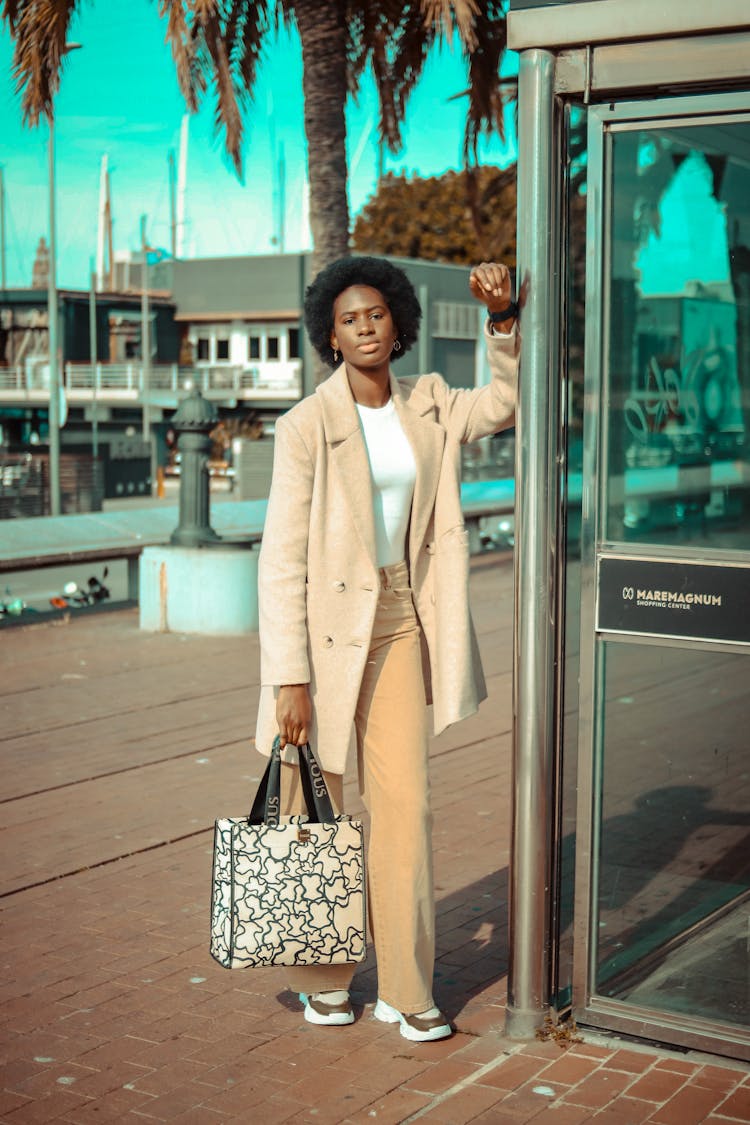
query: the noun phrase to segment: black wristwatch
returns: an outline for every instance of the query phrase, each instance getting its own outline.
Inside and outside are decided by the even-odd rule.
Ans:
[[[518,318],[519,314],[519,304],[515,301],[511,301],[505,309],[493,312],[488,312],[488,317],[491,324],[496,324],[512,318]]]

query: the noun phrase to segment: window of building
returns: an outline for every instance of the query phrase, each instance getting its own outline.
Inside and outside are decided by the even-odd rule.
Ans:
[[[229,346],[230,342],[228,338],[219,338],[216,342],[216,355],[217,361],[228,361],[230,356]]]
[[[248,356],[249,360],[259,360],[261,357],[261,338],[255,335],[251,335],[248,340]]]
[[[449,339],[461,339],[475,341],[481,324],[481,318],[478,305],[465,302],[445,301],[436,301],[433,306],[434,310],[433,316],[434,320],[433,336]]]
[[[210,341],[208,337],[198,337],[197,344],[197,361],[206,361],[206,362],[210,360]]]
[[[279,336],[267,336],[267,360],[279,360]]]
[[[288,359],[299,358],[301,354],[300,349],[300,329],[296,327],[290,327],[288,330]]]

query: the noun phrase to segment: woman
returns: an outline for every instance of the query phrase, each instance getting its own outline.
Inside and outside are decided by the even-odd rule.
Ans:
[[[488,309],[485,336],[493,380],[478,390],[455,390],[436,374],[396,380],[389,366],[416,341],[422,311],[405,273],[383,259],[344,258],[323,270],[305,293],[305,323],[314,347],[334,371],[330,378],[277,422],[274,468],[259,567],[261,691],[256,744],[267,755],[277,732],[292,764],[292,746],[313,742],[335,806],[341,810],[344,772],[350,745],[356,750],[360,792],[372,819],[368,856],[368,900],[380,982],[374,1017],[400,1025],[402,1035],[415,1042],[450,1036],[452,1028],[433,1002],[434,918],[426,704],[433,703],[434,733],[474,712],[486,693],[468,602],[468,541],[460,506],[460,446],[513,424],[519,343],[508,268],[487,262],[472,269],[468,287]],[[353,1022],[348,992],[355,965],[298,967],[289,973],[290,986],[301,994],[307,1021],[325,1026]],[[286,763],[287,812],[301,811],[297,769]]]

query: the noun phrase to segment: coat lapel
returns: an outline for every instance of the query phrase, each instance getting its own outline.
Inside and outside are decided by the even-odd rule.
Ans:
[[[416,479],[409,533],[409,556],[411,560],[416,559],[425,537],[434,507],[442,461],[446,432],[433,420],[434,406],[432,399],[414,391],[408,392],[391,373],[391,391],[399,418],[415,457],[416,465]]]
[[[346,498],[354,525],[373,566],[377,565],[370,467],[364,438],[343,363],[329,378],[319,385],[316,391],[320,401],[327,444],[330,448],[331,464],[337,476],[338,484]]]

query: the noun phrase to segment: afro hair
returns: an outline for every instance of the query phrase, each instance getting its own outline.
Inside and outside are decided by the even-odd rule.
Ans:
[[[323,269],[306,290],[304,305],[304,320],[312,345],[327,365],[332,368],[337,366],[330,340],[334,319],[333,312],[335,299],[345,290],[354,285],[370,286],[381,293],[389,309],[398,333],[399,350],[392,353],[392,359],[401,358],[417,340],[421,315],[421,309],[415,291],[405,272],[384,259],[368,256],[340,258]]]

